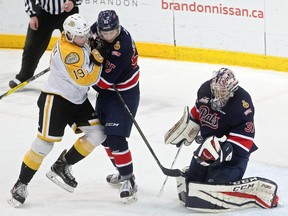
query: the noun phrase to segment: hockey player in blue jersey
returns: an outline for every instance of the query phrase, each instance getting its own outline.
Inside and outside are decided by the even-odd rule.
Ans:
[[[252,177],[243,179],[251,153],[258,149],[254,142],[255,131],[254,120],[255,111],[252,100],[248,92],[238,85],[238,81],[232,71],[226,67],[219,70],[215,71],[211,79],[203,83],[198,90],[195,106],[190,110],[185,106],[184,114],[180,120],[165,134],[165,143],[179,146],[183,144],[190,145],[196,137],[201,135],[203,140],[194,152],[192,159],[189,166],[184,168],[183,176],[177,177],[177,187],[179,199],[184,203],[187,208],[199,211],[212,212],[252,207],[271,208],[276,207],[278,203],[277,188],[277,184],[270,180],[259,177]]]
[[[254,125],[254,105],[248,92],[238,85],[238,81],[235,77],[234,73],[228,68],[222,68],[214,73],[213,78],[203,83],[198,91],[196,102],[189,115],[191,127],[200,132],[204,142],[199,146],[195,152],[188,170],[186,171],[187,181],[194,181],[206,183],[227,183],[240,180],[243,176],[246,169],[250,154],[258,148],[254,143],[255,128]],[[166,143],[172,142],[176,144],[172,134],[166,133]]]
[[[188,181],[194,181],[212,183],[226,183],[240,180],[243,176],[246,169],[250,154],[258,148],[254,143],[255,128],[254,125],[254,105],[248,92],[238,85],[238,81],[235,77],[232,71],[226,68],[223,68],[216,72],[213,78],[202,85],[198,91],[197,100],[195,105],[191,111],[191,118],[200,125],[200,131],[201,135],[205,141],[196,151],[190,165],[189,169],[187,173]],[[222,149],[221,155],[214,157],[211,153],[218,148]],[[224,139],[220,141],[220,137],[224,137]],[[203,147],[207,145],[207,150]]]
[[[139,67],[137,62],[138,54],[135,44],[130,34],[125,28],[120,25],[118,16],[114,10],[106,10],[99,13],[97,21],[90,27],[95,39],[91,41],[92,46],[97,47],[105,59],[103,63],[103,68],[100,80],[94,88],[98,93],[96,104],[96,111],[99,116],[101,123],[104,125],[107,138],[103,144],[109,157],[119,173],[108,175],[106,179],[110,184],[122,184],[120,191],[120,197],[127,201],[136,200],[136,195],[137,187],[134,176],[132,158],[126,138],[130,136],[132,125],[133,122],[127,113],[114,89],[117,88],[134,117],[138,107],[140,97],[139,84]]]

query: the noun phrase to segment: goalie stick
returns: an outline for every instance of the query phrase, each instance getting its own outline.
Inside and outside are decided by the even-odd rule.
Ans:
[[[179,147],[177,152],[171,165],[170,169],[172,169],[176,161],[183,146],[185,141],[181,143],[180,147]],[[165,186],[168,179],[168,176],[166,176],[166,177],[158,194],[157,195],[158,198],[160,198],[163,193],[164,189]],[[201,135],[197,135],[195,138],[195,142],[198,144],[201,144],[203,141],[203,137],[202,139]]]
[[[175,163],[182,148],[184,144],[182,142],[180,146],[181,147],[179,147],[177,152],[171,165],[170,169],[172,169]],[[166,177],[158,194],[157,195],[158,198],[160,198],[164,191],[164,188],[168,179],[168,176],[166,176]]]
[[[160,168],[165,175],[173,177],[178,177],[184,175],[184,174],[181,170],[177,169],[169,169],[164,167],[160,162],[151,146],[140,128],[137,122],[133,116],[131,112],[117,88],[116,88],[114,84],[112,87],[114,89],[128,114],[133,122],[138,131],[142,138],[149,150],[152,155]]]
[[[21,83],[15,87],[11,89],[5,93],[0,96],[0,100],[5,97],[8,96],[13,93],[19,90],[20,89],[21,89],[25,86],[30,82],[34,80],[43,75],[49,71],[50,71],[50,67],[49,67],[44,70],[40,72],[32,77]]]

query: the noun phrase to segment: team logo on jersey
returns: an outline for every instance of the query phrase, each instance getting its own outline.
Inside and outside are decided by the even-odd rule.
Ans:
[[[209,107],[205,106],[207,105],[201,105],[199,109],[199,118],[202,126],[205,126],[210,127],[210,128],[215,130],[216,129],[219,127],[219,120],[220,118],[217,113],[211,113]]]
[[[77,53],[73,52],[71,53],[70,53],[66,56],[65,61],[66,64],[72,64],[77,63],[80,59],[79,55]]]
[[[201,103],[208,104],[209,102],[209,98],[205,96],[205,97],[202,98],[198,101]]]
[[[116,50],[119,50],[121,48],[120,43],[120,41],[117,41],[114,46],[115,51]]]
[[[247,109],[248,109],[250,105],[249,104],[249,103],[244,100],[242,100],[242,106]]]

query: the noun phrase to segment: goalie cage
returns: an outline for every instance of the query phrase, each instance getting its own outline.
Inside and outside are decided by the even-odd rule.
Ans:
[[[276,195],[277,189],[277,184],[270,180],[264,178],[258,177],[252,177],[246,178],[236,182],[233,182],[227,185],[219,185],[207,184],[192,182],[186,183],[186,178],[181,176],[176,178],[177,184],[178,195],[180,200],[184,204],[186,208],[197,211],[206,212],[212,212],[231,211],[248,208],[254,207],[258,207],[266,209],[272,208],[277,206],[278,202],[278,196]]]

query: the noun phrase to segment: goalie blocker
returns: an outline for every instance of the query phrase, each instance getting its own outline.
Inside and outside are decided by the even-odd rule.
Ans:
[[[264,178],[258,177],[251,177],[240,180],[236,182],[233,182],[227,185],[219,185],[207,184],[192,182],[186,183],[186,178],[181,176],[176,178],[177,184],[178,195],[180,200],[184,204],[186,208],[197,211],[206,212],[213,212],[230,211],[254,207],[258,207],[266,209],[269,209],[277,206],[278,202],[278,196],[276,195],[277,189],[277,184],[270,180]]]
[[[183,143],[187,146],[191,144],[197,136],[200,130],[200,128],[199,124],[198,124],[192,120],[189,111],[189,107],[185,105],[183,115],[179,121],[164,135],[164,141],[166,144],[170,144],[179,146]]]

